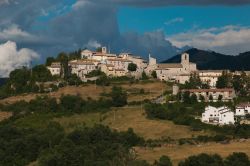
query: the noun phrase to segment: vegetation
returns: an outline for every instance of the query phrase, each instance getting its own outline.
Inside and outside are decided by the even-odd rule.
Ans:
[[[184,85],[181,85],[181,89],[209,89],[209,87],[208,83],[203,83],[200,78],[198,74],[197,73],[193,73],[193,75],[192,73],[190,77],[188,82],[187,80]]]
[[[67,136],[63,138],[57,146],[53,148],[45,150],[39,157],[39,164],[42,166],[56,166],[85,165],[127,165],[135,160],[133,155],[130,151],[130,148],[133,146],[142,144],[144,140],[134,134],[132,129],[130,129],[126,132],[119,132],[111,131],[108,127],[100,126],[96,126],[93,128],[85,128],[77,130],[71,133]]]
[[[128,70],[132,72],[137,70],[137,65],[133,63],[129,63],[128,68]]]
[[[215,154],[215,155],[202,154],[195,156],[191,156],[184,161],[180,162],[179,165],[180,166],[212,166],[210,165],[217,166],[246,166],[250,165],[250,161],[248,157],[245,153],[234,153],[230,155],[224,160],[221,157],[221,156]]]
[[[127,104],[127,96],[126,92],[123,91],[121,87],[116,87],[115,85],[112,89],[111,95],[112,99],[112,101],[113,105],[117,107],[121,107]]]
[[[148,77],[145,72],[144,70],[142,73],[141,80],[147,80],[148,78]]]
[[[153,78],[157,78],[157,74],[155,70],[151,73],[151,75]]]

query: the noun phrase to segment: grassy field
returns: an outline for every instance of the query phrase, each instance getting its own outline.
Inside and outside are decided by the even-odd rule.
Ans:
[[[151,163],[155,162],[154,161],[159,159],[162,155],[166,155],[170,157],[175,165],[176,165],[182,160],[192,155],[196,155],[202,153],[213,154],[217,153],[223,157],[225,157],[234,152],[243,152],[250,156],[250,140],[247,140],[243,142],[232,142],[229,144],[210,143],[201,145],[174,145],[170,147],[163,147],[151,149],[147,148],[148,149],[142,148],[135,148],[136,151],[139,159],[147,160]]]
[[[189,138],[198,135],[203,135],[208,133],[190,131],[189,127],[174,124],[170,121],[150,120],[145,117],[143,109],[139,106],[140,107],[126,107],[117,109],[113,109],[112,111],[102,114],[98,113],[83,114],[66,117],[55,118],[54,120],[62,125],[67,131],[71,131],[75,128],[84,124],[88,126],[92,126],[95,124],[102,124],[110,126],[110,127],[119,131],[125,131],[129,128],[133,128],[136,133],[146,139],[156,139],[170,137],[174,139],[185,138]]]
[[[107,87],[98,86],[92,85],[94,84],[90,84],[88,85],[84,85],[77,87],[73,86],[69,86],[61,88],[58,91],[46,94],[27,94],[16,96],[11,97],[1,100],[0,99],[0,104],[11,103],[22,100],[29,101],[35,98],[40,95],[47,95],[52,97],[59,98],[63,95],[79,95],[83,98],[86,99],[89,97],[93,99],[98,99],[102,93],[108,93],[111,91],[112,85]],[[160,95],[163,91],[171,89],[165,83],[157,81],[153,82],[142,82],[131,84],[127,83],[119,84],[119,86],[122,86],[128,93],[128,100],[129,102],[134,101],[141,101],[145,99],[149,99],[154,98]],[[145,93],[146,94],[133,93],[131,92],[136,92],[141,90],[139,89],[144,89]]]
[[[1,112],[0,110],[0,121],[10,118],[12,115],[12,113],[10,112]]]

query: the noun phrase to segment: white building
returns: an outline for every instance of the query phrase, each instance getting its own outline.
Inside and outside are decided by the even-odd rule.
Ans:
[[[234,112],[232,111],[227,107],[220,107],[218,108],[210,106],[207,106],[204,113],[202,113],[202,122],[207,123],[215,124],[224,125],[234,124],[235,123]]]
[[[247,115],[248,114],[250,114],[250,103],[242,103],[236,106],[236,111],[235,115],[238,116],[242,116],[243,117]]]
[[[61,63],[59,62],[54,62],[49,66],[47,68],[50,72],[52,76],[59,75],[57,76],[61,75],[61,68],[62,70]]]
[[[167,81],[169,80],[176,81],[177,77],[184,74],[190,74],[193,72],[197,71],[197,68],[195,63],[193,63],[189,62],[189,54],[185,53],[181,55],[181,63],[170,63],[158,64],[156,69],[155,70],[157,74],[158,79]]]

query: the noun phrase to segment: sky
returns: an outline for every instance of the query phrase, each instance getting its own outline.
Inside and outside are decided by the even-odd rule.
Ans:
[[[152,0],[0,0],[0,64],[6,64],[0,66],[0,76],[7,76],[11,70],[19,66],[27,65],[34,61],[41,63],[49,56],[55,56],[60,52],[68,52],[84,48],[95,49],[101,46],[107,46],[111,51],[116,53],[123,52],[130,52],[145,58],[150,54],[155,57],[160,61],[165,60],[192,47],[207,50],[212,50],[221,53],[231,55],[236,55],[243,52],[250,51],[250,0]]]

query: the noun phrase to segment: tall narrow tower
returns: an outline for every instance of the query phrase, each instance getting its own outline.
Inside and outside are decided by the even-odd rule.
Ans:
[[[187,53],[183,53],[181,57],[181,64],[186,65],[190,64],[189,63],[189,54]]]

